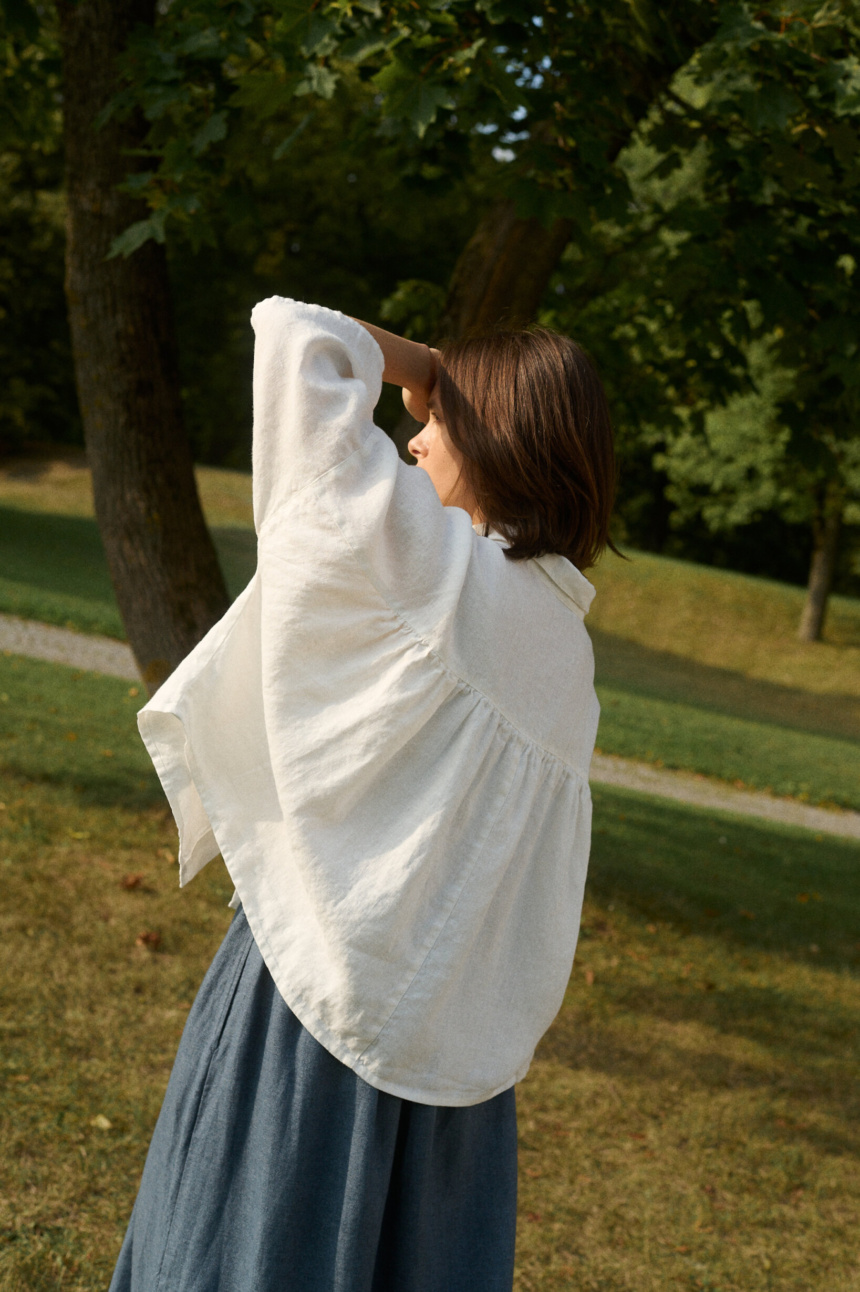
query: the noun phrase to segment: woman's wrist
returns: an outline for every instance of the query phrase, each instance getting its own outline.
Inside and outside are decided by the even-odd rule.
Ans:
[[[437,352],[431,350],[426,344],[418,343],[396,335],[361,320],[356,319],[374,338],[382,350],[384,361],[383,380],[407,390],[426,405],[436,379],[437,367]]]

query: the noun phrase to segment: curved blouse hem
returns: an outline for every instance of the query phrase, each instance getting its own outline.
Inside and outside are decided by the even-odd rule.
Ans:
[[[354,1053],[333,1033],[319,1019],[298,994],[286,993],[273,971],[273,965],[277,965],[277,959],[256,916],[252,906],[250,911],[237,883],[237,892],[256,943],[279,992],[288,1007],[311,1036],[335,1058],[356,1073],[358,1077],[377,1090],[414,1103],[444,1107],[466,1107],[485,1102],[515,1085],[525,1077],[531,1065],[531,1055],[512,1077],[487,1090],[439,1089],[427,1090],[385,1077]]]

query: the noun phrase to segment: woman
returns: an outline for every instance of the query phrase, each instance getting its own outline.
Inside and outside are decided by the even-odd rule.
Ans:
[[[610,426],[600,380],[572,341],[539,331],[468,340],[437,353],[319,307],[273,297],[254,308],[254,505],[259,544],[258,570],[249,587],[141,712],[138,722],[180,827],[180,884],[221,852],[235,886],[236,915],[189,1016],[114,1279],[113,1292],[506,1292],[512,1284],[516,1193],[515,1083],[526,1074],[534,1047],[561,1004],[575,949],[590,837],[588,773],[598,716],[590,645],[583,622],[594,591],[582,574],[606,544],[614,476]],[[382,379],[398,384],[424,427],[409,444],[420,470],[405,465],[372,418]]]

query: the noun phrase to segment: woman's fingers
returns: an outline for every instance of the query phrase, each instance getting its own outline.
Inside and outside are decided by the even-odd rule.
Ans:
[[[428,347],[432,362],[432,377],[429,390],[431,394],[437,380],[441,361],[441,354],[440,350],[432,347]]]

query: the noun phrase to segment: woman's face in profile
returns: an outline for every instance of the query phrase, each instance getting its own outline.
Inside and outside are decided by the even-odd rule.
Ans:
[[[422,429],[409,441],[408,450],[416,459],[417,466],[426,471],[443,505],[460,507],[476,520],[476,502],[463,477],[462,469],[463,461],[462,455],[453,445],[444,422],[436,393],[430,395],[427,411],[429,415]]]

